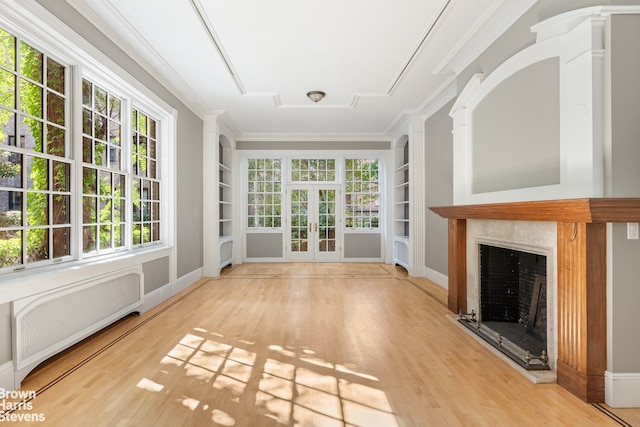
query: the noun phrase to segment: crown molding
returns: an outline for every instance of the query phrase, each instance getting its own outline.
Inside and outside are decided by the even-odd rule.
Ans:
[[[447,103],[455,98],[457,94],[456,80],[455,76],[449,76],[439,88],[415,110],[404,110],[391,122],[384,133],[388,135],[393,135],[397,137],[405,133],[413,118],[419,116],[426,120],[438,111]]]
[[[236,141],[245,142],[295,142],[299,141],[314,142],[339,142],[343,141],[348,142],[388,142],[392,139],[389,135],[375,134],[305,134],[307,133],[275,134],[247,133],[236,137]]]
[[[66,2],[92,24],[119,48],[136,62],[147,72],[185,105],[202,118],[208,114],[206,104],[181,76],[156,52],[134,28],[127,24],[127,20],[117,12],[109,0],[65,0]],[[136,40],[136,44],[142,45],[144,50],[132,45],[128,40]]]
[[[467,67],[535,4],[539,0],[496,0],[488,10],[481,16],[460,41],[436,67],[433,72],[434,75],[445,75],[452,74],[457,75]]]
[[[589,19],[605,18],[611,15],[618,14],[640,14],[640,6],[635,5],[633,6],[598,6],[579,9],[574,10],[560,14],[545,20],[531,27],[532,32],[536,33],[538,42],[567,33],[582,23]]]
[[[2,0],[3,8],[0,22],[5,28],[31,40],[37,47],[47,50],[52,57],[66,64],[92,76],[110,80],[131,94],[136,97],[136,101],[155,114],[171,115],[175,116],[178,112],[165,100],[143,84],[115,61],[84,38],[35,0]]]

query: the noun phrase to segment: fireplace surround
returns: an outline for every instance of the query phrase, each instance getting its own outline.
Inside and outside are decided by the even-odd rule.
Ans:
[[[640,222],[640,198],[586,198],[557,200],[430,207],[432,211],[448,220],[448,282],[448,307],[455,313],[468,313],[468,301],[474,302],[477,266],[468,266],[475,259],[467,250],[467,230],[475,226],[476,222],[467,220],[490,220],[512,224],[522,221],[538,223],[555,229],[555,244],[551,244],[552,259],[555,252],[555,263],[550,272],[553,290],[548,292],[548,297],[554,298],[555,319],[551,322],[555,327],[554,334],[557,383],[583,400],[590,402],[604,402],[604,373],[606,366],[606,224],[616,222]],[[541,247],[549,247],[548,237],[541,237],[548,242]],[[533,236],[534,245],[541,236]],[[474,245],[469,245],[470,249],[474,251]]]

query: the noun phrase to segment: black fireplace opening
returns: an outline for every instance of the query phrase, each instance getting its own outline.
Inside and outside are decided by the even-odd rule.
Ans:
[[[479,249],[480,253],[480,306],[479,321],[500,336],[506,338],[521,349],[535,356],[547,353],[547,347],[546,256],[507,248],[481,244]]]

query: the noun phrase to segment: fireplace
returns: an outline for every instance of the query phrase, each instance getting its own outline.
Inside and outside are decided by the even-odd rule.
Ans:
[[[477,317],[476,321],[492,332],[481,334],[504,353],[527,369],[549,369],[547,353],[547,264],[546,255],[486,244],[479,244],[480,291]],[[477,326],[463,318],[464,323],[473,329],[478,330]]]
[[[482,223],[486,220],[504,225],[502,230],[522,241],[523,233],[519,232],[517,224],[548,224],[554,231],[554,245],[544,245],[552,248],[553,267],[548,265],[551,257],[547,256],[547,331],[553,330],[547,337],[547,344],[555,347],[549,351],[550,363],[554,363],[558,384],[585,401],[604,402],[604,376],[607,360],[606,286],[607,282],[607,223],[640,222],[640,198],[587,198],[430,207],[432,211],[448,219],[449,309],[455,313],[467,313],[467,307],[473,308],[478,296],[474,287],[478,257],[474,257],[474,237],[468,235],[468,230],[474,228],[474,223]],[[533,236],[533,246],[540,234],[526,232],[527,238]]]

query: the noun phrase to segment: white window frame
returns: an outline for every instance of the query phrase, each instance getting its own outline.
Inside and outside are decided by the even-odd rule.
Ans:
[[[138,266],[142,263],[169,256],[175,257],[176,199],[175,185],[176,179],[176,147],[177,111],[87,41],[79,36],[36,2],[17,0],[3,0],[3,12],[0,16],[0,27],[69,68],[69,78],[66,83],[70,89],[68,97],[70,105],[67,114],[72,114],[67,133],[67,143],[72,151],[72,209],[71,218],[73,238],[70,261],[13,271],[3,272],[0,276],[3,282],[0,286],[0,304],[20,298],[121,269]],[[127,206],[127,240],[126,249],[102,256],[84,257],[82,253],[81,234],[82,221],[81,194],[82,153],[81,86],[83,76],[118,95],[122,95],[124,111],[129,112],[132,105],[153,117],[157,121],[158,149],[159,161],[157,167],[162,181],[161,190],[161,242],[150,246],[132,248],[130,231],[131,223],[131,206]],[[130,117],[125,113],[123,120],[123,142],[129,135]],[[123,153],[123,157],[128,161],[131,153]]]
[[[366,231],[379,231],[382,227],[382,220],[384,209],[382,201],[383,189],[382,175],[383,159],[377,156],[361,156],[343,156],[341,165],[342,171],[343,203],[342,207],[343,223],[343,231],[350,232],[359,230]],[[377,161],[377,183],[378,189],[377,194],[378,210],[377,217],[378,227],[361,227],[355,226],[347,227],[347,219],[346,210],[348,205],[346,199],[348,194],[362,195],[365,194],[372,194],[374,193],[362,192],[347,192],[346,186],[347,182],[347,174],[346,161],[351,160]],[[355,221],[358,217],[354,215],[354,219]]]
[[[340,261],[344,260],[344,234],[382,234],[383,243],[390,235],[387,225],[391,218],[392,214],[387,202],[390,182],[387,177],[389,162],[390,151],[377,149],[367,150],[347,150],[336,152],[324,150],[302,150],[303,155],[293,150],[270,149],[260,150],[237,150],[237,151],[235,168],[238,172],[238,180],[241,184],[234,189],[236,200],[241,200],[238,213],[240,224],[238,232],[242,237],[242,242],[246,242],[246,235],[258,233],[281,233],[283,239],[282,244],[284,249],[288,220],[289,205],[286,191],[291,185],[300,184],[315,184],[311,182],[291,182],[291,160],[303,158],[308,159],[336,159],[336,173],[335,184],[340,185],[341,197],[341,205],[344,205],[345,184],[344,179],[345,159],[357,159],[378,160],[379,211],[378,228],[346,228],[344,206],[342,206],[339,219],[340,223],[341,249]],[[246,196],[248,172],[248,160],[261,158],[278,159],[282,161],[283,184],[282,207],[282,220],[280,228],[247,228],[247,200]],[[286,257],[270,259],[250,259],[251,261],[264,262],[277,262],[284,261]],[[245,250],[242,256],[243,262],[248,260]],[[318,184],[327,184],[327,182],[318,182]]]

